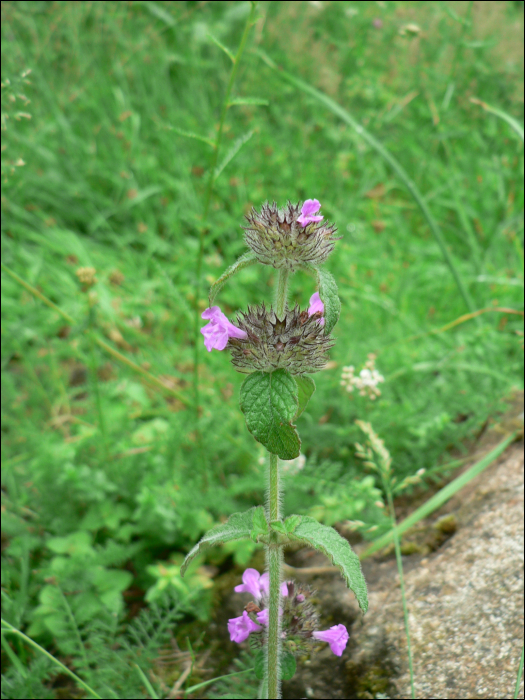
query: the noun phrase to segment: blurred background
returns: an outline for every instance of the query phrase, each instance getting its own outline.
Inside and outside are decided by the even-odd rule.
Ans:
[[[233,86],[212,187],[213,148],[232,66],[250,11],[249,2],[2,2],[2,616],[90,680],[103,696],[111,686],[122,697],[152,697],[139,673],[146,674],[156,688],[171,687],[181,677],[181,658],[215,649],[206,667],[219,676],[238,652],[229,641],[219,656],[211,622],[222,589],[238,584],[244,567],[263,564],[260,548],[249,540],[211,551],[181,580],[178,568],[185,554],[213,524],[264,500],[264,451],[248,432],[237,403],[242,377],[231,368],[228,353],[199,351],[200,418],[195,413],[194,313],[207,307],[207,289],[245,249],[241,226],[250,206],[317,198],[342,237],[327,265],[339,284],[342,312],[329,365],[316,376],[317,392],[298,423],[303,457],[285,466],[285,509],[347,528],[354,538],[371,540],[389,529],[378,482],[355,457],[356,419],[368,420],[389,448],[399,480],[425,469],[417,494],[441,484],[486,426],[523,384],[523,2],[259,2]],[[1,641],[8,697],[81,697],[71,680],[20,640]],[[233,278],[217,301],[230,318],[246,305],[272,301],[273,269],[252,267]],[[358,374],[372,352],[385,380],[375,401],[341,386],[343,368],[354,365]],[[300,272],[292,279],[291,297],[305,307],[316,287]],[[408,173],[435,223],[435,230],[388,157]],[[212,676],[198,664],[177,690]],[[362,127],[381,144],[377,147],[354,127]],[[203,242],[202,274],[197,273],[201,237]]]

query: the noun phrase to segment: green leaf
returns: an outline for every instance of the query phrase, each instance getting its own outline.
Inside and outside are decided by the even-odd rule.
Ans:
[[[269,101],[265,99],[260,98],[242,97],[237,97],[239,98],[234,98],[230,101],[228,106],[239,105],[258,105],[265,106],[269,105]]]
[[[214,141],[207,137],[185,130],[179,128],[174,126],[169,126],[169,128],[177,133],[182,136],[183,136],[204,142],[211,146],[215,149],[217,144]]]
[[[308,376],[304,375],[300,375],[295,377],[298,387],[298,409],[294,419],[297,419],[302,414],[315,390],[315,381]]]
[[[235,58],[231,51],[223,44],[212,34],[208,31],[208,36],[228,57],[232,62],[233,63],[235,63]]]
[[[339,318],[341,307],[341,303],[338,296],[337,289],[337,285],[334,278],[331,273],[323,269],[317,269],[317,275],[319,287],[319,295],[324,305],[325,331],[326,334],[330,333],[336,324]]]
[[[298,515],[291,515],[286,518],[284,522],[285,528],[287,534],[293,533],[302,521],[302,516]]]
[[[235,513],[230,516],[226,523],[217,526],[204,535],[197,545],[188,553],[180,569],[180,574],[183,578],[189,564],[196,556],[212,546],[226,542],[245,538],[249,538],[253,529],[255,516],[257,511],[262,511],[264,516],[264,509],[261,505],[242,513]],[[261,516],[257,515],[258,522]]]
[[[282,653],[280,661],[281,669],[280,667],[281,680],[285,681],[291,679],[295,675],[296,669],[296,660],[294,656],[289,652],[286,651]]]
[[[279,533],[284,535],[288,534],[286,530],[284,522],[280,520],[276,520],[278,521],[274,521],[270,522],[270,528],[275,531]]]
[[[347,585],[355,594],[361,610],[365,613],[368,608],[367,588],[358,557],[351,548],[347,540],[340,536],[333,528],[318,523],[315,519],[308,516],[302,516],[301,521],[294,531],[288,534],[292,541],[301,541],[322,552],[339,568]]]
[[[283,651],[281,655],[280,664],[280,672],[281,680],[290,680],[295,675],[296,669],[296,658],[289,652]],[[255,657],[254,664],[254,669],[255,675],[258,680],[263,680],[264,678],[266,656],[264,650],[259,650]]]
[[[216,296],[221,291],[225,284],[234,274],[243,269],[256,263],[257,261],[255,254],[250,251],[248,251],[238,258],[236,262],[228,268],[210,288],[209,297],[209,306],[211,307]]]
[[[253,522],[253,527],[250,536],[254,542],[258,542],[261,535],[265,535],[269,532],[268,524],[264,510],[264,508],[258,507],[254,515]]]
[[[258,371],[249,375],[243,383],[240,394],[240,407],[245,416],[247,427],[257,441],[264,445],[270,452],[277,455],[284,460],[290,460],[299,456],[301,443],[295,426],[291,423],[297,411],[298,401],[298,389],[296,381],[287,370],[280,369],[270,373]]]
[[[280,520],[270,522],[270,528],[275,531],[281,534],[286,535],[294,532],[302,520],[302,516],[297,515],[293,515],[286,518],[284,522]]]
[[[264,680],[265,660],[265,655],[264,650],[260,649],[257,653],[254,660],[254,669],[255,675],[258,680]]]
[[[254,131],[252,130],[237,139],[233,144],[229,151],[227,152],[222,161],[215,170],[213,178],[215,182],[218,178],[222,172],[230,162],[237,154],[241,148],[253,135]]]

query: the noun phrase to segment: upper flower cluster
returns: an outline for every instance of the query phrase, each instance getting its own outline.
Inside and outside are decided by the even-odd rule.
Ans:
[[[341,656],[349,639],[346,627],[340,623],[327,630],[317,631],[318,616],[309,602],[312,592],[308,587],[299,585],[292,581],[286,581],[281,584],[281,605],[279,612],[281,619],[281,636],[286,649],[294,654],[309,653],[315,639],[329,644],[332,652],[337,656]],[[235,592],[249,592],[255,600],[246,605],[242,615],[227,622],[231,641],[238,643],[244,642],[252,633],[261,633],[269,623],[268,597],[269,589],[268,572],[260,575],[258,571],[250,568],[244,571],[242,584],[235,587]],[[261,634],[254,642],[263,645],[265,640]]]
[[[260,212],[253,208],[246,217],[248,225],[244,227],[246,242],[261,263],[278,268],[284,268],[294,271],[307,264],[317,266],[324,263],[334,248],[336,227],[332,224],[324,222],[324,216],[317,214],[321,206],[317,199],[308,199],[302,205],[289,203],[280,210],[276,203],[263,205]]]

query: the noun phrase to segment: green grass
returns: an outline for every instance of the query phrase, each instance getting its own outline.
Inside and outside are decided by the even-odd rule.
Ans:
[[[9,115],[3,133],[2,260],[29,288],[8,273],[2,275],[3,465],[3,617],[54,653],[71,656],[82,670],[81,645],[72,642],[70,619],[54,591],[61,590],[84,636],[101,613],[131,618],[147,593],[150,601],[169,591],[188,619],[208,620],[213,592],[206,569],[195,574],[188,587],[175,575],[182,556],[214,521],[263,501],[264,477],[260,450],[246,429],[237,403],[241,380],[225,354],[199,352],[200,426],[194,422],[194,300],[204,309],[207,288],[245,249],[240,226],[250,205],[316,197],[343,237],[327,265],[339,284],[342,312],[329,368],[316,376],[317,392],[298,424],[307,461],[299,476],[286,476],[286,512],[316,513],[328,521],[336,503],[338,519],[360,520],[380,535],[389,525],[376,503],[380,487],[355,458],[356,417],[370,422],[389,447],[399,480],[426,468],[430,479],[441,480],[451,452],[503,407],[501,399],[522,383],[522,317],[498,309],[523,309],[523,143],[518,133],[523,121],[522,11],[512,3],[430,3],[262,3],[233,85],[232,98],[254,97],[268,104],[233,104],[226,114],[218,164],[240,147],[215,180],[207,205],[214,142],[232,64],[217,42],[236,53],[249,10],[249,2],[2,3],[2,85],[2,113]],[[338,105],[379,142],[416,184],[474,310],[495,309],[436,333],[470,311],[427,221],[404,183],[368,141],[315,96],[296,87],[303,81]],[[272,300],[273,271],[250,266],[226,285],[216,301],[230,316],[250,303]],[[372,351],[386,379],[378,402],[349,398],[339,383],[343,365],[362,365]],[[239,547],[213,555],[221,570],[248,562],[252,549]],[[291,282],[292,296],[305,305],[314,290],[311,278],[298,273]],[[82,292],[74,271],[93,265],[98,281],[89,294]],[[18,638],[12,647],[25,666],[38,662]],[[261,51],[297,81],[287,83],[261,59]],[[419,36],[401,36],[400,28],[411,21],[421,27]],[[72,322],[37,298],[31,288],[56,305]],[[202,282],[196,265],[203,238]],[[185,687],[206,679],[194,672]],[[15,666],[3,646],[8,674]],[[28,68],[30,84],[16,82]]]

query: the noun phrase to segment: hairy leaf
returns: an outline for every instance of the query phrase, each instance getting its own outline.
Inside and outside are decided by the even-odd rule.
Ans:
[[[249,538],[253,529],[255,517],[259,521],[258,511],[262,511],[264,517],[264,509],[261,505],[242,513],[235,513],[230,516],[226,523],[217,526],[204,535],[197,545],[195,545],[185,558],[180,570],[181,577],[183,577],[188,566],[193,559],[209,547],[231,541],[245,538]]]
[[[268,524],[264,510],[264,508],[258,507],[254,515],[253,521],[253,525],[252,530],[250,534],[251,539],[255,542],[258,542],[261,535],[265,535],[269,532]]]
[[[302,414],[315,390],[315,381],[308,376],[304,375],[300,375],[295,377],[298,387],[298,409],[294,419],[297,419]]]
[[[358,557],[352,550],[348,541],[339,535],[335,529],[319,523],[313,518],[303,515],[301,521],[294,531],[289,533],[290,540],[301,541],[322,552],[339,568],[347,585],[355,594],[360,607],[363,612],[367,611],[368,607],[367,588]]]
[[[257,441],[264,445],[270,452],[277,455],[284,460],[290,460],[296,458],[300,451],[300,440],[295,427],[292,422],[298,408],[298,388],[294,377],[287,371],[282,368],[271,373],[267,373],[259,371],[249,375],[241,387],[240,400],[240,407],[245,416],[247,427]]]
[[[334,278],[331,273],[323,269],[317,269],[317,275],[319,287],[319,295],[324,305],[325,331],[326,334],[330,333],[336,324],[339,318],[341,307],[341,303],[338,296],[337,289],[337,285]]]

